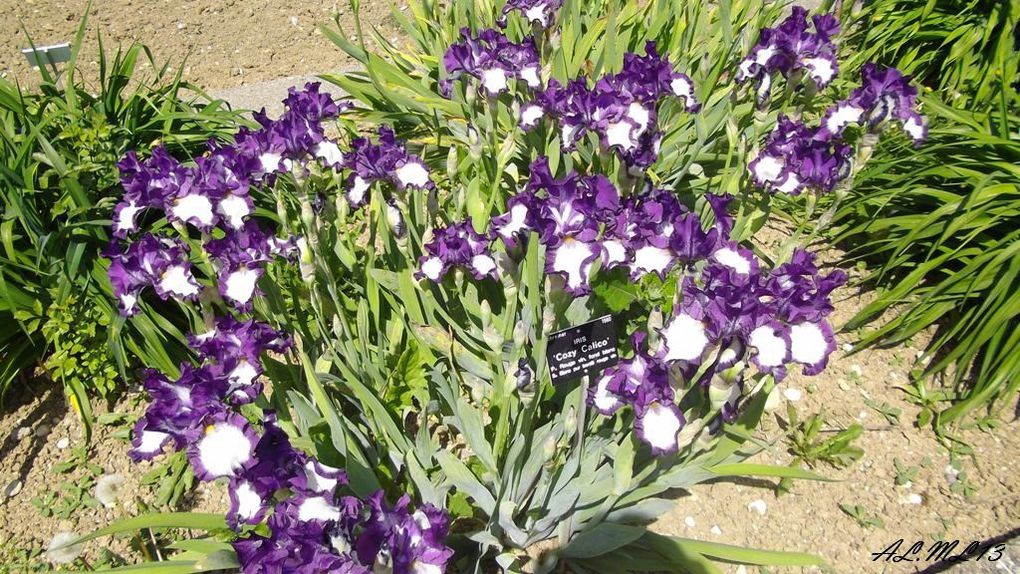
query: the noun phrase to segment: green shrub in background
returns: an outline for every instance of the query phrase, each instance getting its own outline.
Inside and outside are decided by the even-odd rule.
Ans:
[[[49,69],[41,68],[42,83],[33,93],[0,79],[0,192],[3,212],[0,221],[0,399],[18,376],[29,378],[38,367],[65,388],[74,407],[88,424],[90,417],[89,397],[111,398],[121,384],[117,374],[144,357],[144,363],[174,367],[184,341],[173,306],[162,306],[125,324],[111,304],[105,262],[98,256],[108,243],[109,214],[120,192],[117,162],[129,149],[144,152],[161,141],[174,153],[187,154],[201,148],[208,139],[220,137],[239,122],[239,116],[181,79],[181,71],[156,66],[149,49],[137,44],[109,56],[100,43],[96,84],[83,80],[78,59],[86,24],[83,20],[75,38],[72,57],[59,80]],[[142,61],[152,65],[152,73],[144,76],[139,70]]]
[[[929,143],[918,151],[889,140],[880,146],[883,155],[860,172],[843,206],[836,213],[833,237],[871,269],[864,282],[878,288],[878,297],[845,326],[858,329],[884,316],[875,329],[864,333],[860,345],[903,343],[934,324],[938,331],[917,364],[911,393],[925,408],[919,421],[923,426],[933,421],[939,430],[983,409],[994,412],[1013,401],[1020,379],[1020,244],[1017,240],[1020,220],[1020,124],[1016,83],[1020,57],[1017,50],[1020,2],[928,1],[881,0],[867,3],[859,13],[849,8],[844,11],[849,36],[845,45],[850,66],[875,58],[913,73],[929,88],[922,98],[932,121]]]

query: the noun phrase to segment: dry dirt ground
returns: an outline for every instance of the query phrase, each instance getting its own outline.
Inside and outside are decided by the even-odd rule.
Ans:
[[[101,32],[107,50],[139,40],[150,47],[158,64],[185,65],[184,78],[208,89],[232,87],[299,74],[329,72],[350,64],[349,59],[322,34],[318,27],[323,24],[335,27],[332,14],[339,13],[346,32],[354,34],[354,20],[347,0],[144,0],[94,0],[89,16],[89,27],[81,59],[97,69],[97,31]],[[72,40],[86,6],[86,0],[0,0],[0,74],[24,84],[36,82],[38,74],[32,71],[18,50],[30,46],[24,29],[37,46]],[[398,37],[396,21],[391,17],[390,5],[404,6],[398,1],[362,0],[361,15],[367,37],[372,25],[385,37],[392,40]]]

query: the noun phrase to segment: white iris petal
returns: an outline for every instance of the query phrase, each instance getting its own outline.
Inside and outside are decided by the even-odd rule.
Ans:
[[[494,260],[491,256],[484,254],[480,254],[473,257],[471,263],[473,269],[477,271],[481,275],[488,275],[496,268],[496,264]]]
[[[396,170],[396,176],[403,186],[425,187],[429,182],[429,174],[426,168],[421,164],[414,161],[406,163]]]
[[[263,500],[254,489],[248,481],[243,482],[234,489],[234,493],[238,501],[237,515],[245,521],[252,519],[257,516],[263,505]]]
[[[256,285],[260,275],[258,270],[243,267],[227,275],[225,282],[225,295],[229,298],[236,302],[244,304],[250,301],[254,293]]]
[[[521,111],[520,123],[522,127],[527,128],[534,127],[544,115],[544,109],[538,105],[531,104],[524,107]]]
[[[171,208],[172,214],[176,218],[186,222],[195,221],[204,226],[208,226],[212,224],[214,218],[213,205],[210,199],[204,195],[196,194],[190,194],[176,200]]]
[[[621,400],[608,390],[608,384],[610,381],[610,377],[602,377],[597,384],[593,399],[594,406],[602,412],[610,412],[614,411],[621,406]]]
[[[903,130],[915,141],[919,141],[924,139],[925,131],[925,127],[922,121],[919,121],[917,117],[911,116],[903,123]]]
[[[787,343],[783,338],[776,335],[774,329],[768,326],[762,326],[753,330],[750,335],[749,340],[750,345],[756,348],[757,352],[757,363],[763,367],[779,367],[784,363],[787,353]]]
[[[693,87],[687,79],[682,77],[677,77],[672,80],[670,86],[672,91],[675,96],[679,97],[692,98],[693,96]]]
[[[643,274],[652,272],[663,273],[670,268],[674,260],[674,255],[670,250],[649,245],[635,250],[633,262],[630,267],[635,271]]]
[[[169,434],[162,432],[146,430],[142,432],[139,441],[139,445],[135,450],[144,454],[151,454],[159,451],[165,441],[169,438]]]
[[[792,358],[796,361],[808,365],[814,365],[824,359],[828,350],[828,343],[822,329],[818,324],[807,322],[792,326],[790,330],[791,350]]]
[[[800,189],[801,183],[798,176],[794,173],[790,172],[779,186],[776,187],[777,191],[788,194],[792,194],[796,192]]]
[[[258,375],[258,371],[251,363],[246,360],[241,360],[231,371],[228,376],[228,380],[236,387],[246,387],[251,385],[256,379]]]
[[[523,68],[520,73],[522,77],[530,88],[536,88],[541,86],[541,82],[539,74],[539,68],[533,65]]]
[[[626,121],[609,123],[606,129],[606,138],[608,146],[618,146],[627,151],[633,149],[638,143],[634,137],[634,126]]]
[[[250,439],[244,432],[242,428],[224,422],[212,425],[206,429],[205,435],[200,439],[197,445],[200,460],[209,475],[213,477],[231,476],[251,459],[253,446]]]
[[[338,145],[334,142],[326,140],[317,144],[313,151],[314,155],[325,162],[326,164],[332,166],[344,162],[344,156]]]
[[[439,281],[444,266],[442,260],[438,257],[433,256],[429,258],[422,264],[421,269],[422,273],[428,278],[433,281]]]
[[[840,133],[844,127],[852,123],[857,123],[861,120],[864,110],[857,106],[849,104],[839,104],[834,111],[826,120],[826,129],[832,133]]]
[[[704,323],[684,312],[675,316],[666,326],[661,333],[663,344],[667,351],[663,360],[668,362],[677,360],[692,361],[699,359],[702,355],[709,342]]]
[[[219,202],[219,211],[224,217],[229,225],[235,229],[240,229],[243,225],[245,217],[251,214],[252,210],[245,198],[237,195],[229,194]]]
[[[527,9],[524,14],[527,20],[531,22],[536,22],[544,27],[548,25],[545,9],[545,4],[540,3]]]
[[[361,204],[364,200],[366,191],[369,189],[369,182],[360,176],[355,176],[352,187],[347,193],[348,200],[354,204]]]
[[[810,70],[813,77],[818,84],[828,84],[832,79],[835,74],[832,61],[826,58],[811,58],[804,60],[805,66]]]
[[[677,435],[682,425],[675,411],[668,407],[656,402],[646,408],[641,418],[644,440],[656,449],[668,451],[675,450],[677,446]]]
[[[716,251],[714,255],[715,260],[719,263],[734,270],[739,274],[744,275],[748,275],[751,270],[751,262],[736,250],[731,248],[723,248]]]
[[[592,244],[582,242],[568,236],[555,251],[551,267],[553,271],[565,273],[567,288],[576,289],[584,285],[589,271],[594,253],[594,248]]]
[[[317,492],[332,492],[336,487],[338,483],[337,479],[328,478],[319,474],[316,469],[314,461],[306,462],[304,470],[308,487],[311,490]]]
[[[199,291],[199,287],[195,282],[190,272],[184,266],[176,265],[167,269],[163,274],[160,280],[160,287],[165,291],[174,295],[182,297],[188,297],[196,295]]]
[[[119,213],[116,225],[116,231],[133,231],[136,227],[136,216],[144,208],[136,205],[132,202],[127,206],[122,208]]]
[[[340,519],[340,511],[337,507],[330,505],[324,497],[313,497],[304,500],[299,507],[298,514],[298,519],[303,522],[314,520],[326,522],[331,521],[335,521]]]
[[[609,267],[626,261],[627,250],[622,241],[618,240],[607,240],[603,242],[604,254],[604,260],[606,267]]]
[[[260,155],[259,159],[263,172],[268,173],[275,172],[279,170],[282,158],[281,154],[271,152],[267,152]]]
[[[771,156],[760,156],[754,167],[754,175],[757,181],[761,183],[777,181],[783,171],[784,163],[782,159]]]
[[[506,71],[501,68],[492,68],[481,72],[481,77],[482,83],[486,90],[490,94],[497,94],[507,89],[508,85],[508,80]]]
[[[497,229],[498,233],[504,237],[510,237],[526,228],[526,220],[528,213],[528,207],[523,204],[515,204],[509,211],[510,216],[508,221]]]

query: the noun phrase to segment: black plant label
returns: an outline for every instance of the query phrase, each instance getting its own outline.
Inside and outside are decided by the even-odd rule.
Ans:
[[[577,379],[583,376],[597,373],[618,363],[619,359],[616,342],[617,338],[612,315],[607,315],[593,321],[556,332],[550,335],[547,348],[547,359],[553,384],[560,384]]]

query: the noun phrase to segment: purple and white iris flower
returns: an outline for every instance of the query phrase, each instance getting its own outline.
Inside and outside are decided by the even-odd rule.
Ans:
[[[765,103],[769,97],[774,76],[777,72],[790,81],[796,77],[808,77],[819,90],[826,87],[838,74],[837,50],[833,38],[839,31],[839,22],[832,14],[813,15],[809,24],[806,10],[801,7],[794,7],[790,16],[776,27],[764,29],[757,44],[753,47],[750,54],[739,64],[736,79],[739,83],[754,82],[759,103]]]
[[[447,75],[440,83],[440,89],[446,97],[452,96],[452,83],[467,75],[475,78],[486,95],[495,96],[510,90],[510,81],[515,80],[531,89],[542,88],[541,69],[538,51],[532,38],[527,36],[521,43],[514,43],[496,29],[488,29],[480,31],[477,36],[472,36],[471,31],[465,27],[461,32],[461,41],[453,44],[446,50],[442,62]]]
[[[350,172],[347,178],[345,196],[352,208],[361,208],[370,198],[369,194],[372,184],[376,182],[388,182],[396,186],[399,190],[412,189],[430,189],[434,188],[429,169],[419,157],[408,153],[403,142],[399,141],[390,127],[384,125],[379,127],[378,144],[374,144],[367,138],[355,138],[351,144],[351,150],[345,154],[341,165]]]
[[[138,313],[138,300],[143,289],[152,286],[161,299],[174,298],[184,300],[193,300],[200,294],[201,287],[193,274],[187,246],[179,240],[158,237],[151,234],[145,234],[136,241],[123,247],[115,240],[104,253],[110,264],[108,275],[122,314],[129,316]]]
[[[810,128],[785,116],[780,116],[776,127],[766,140],[760,152],[747,166],[753,181],[759,187],[775,192],[797,195],[807,190],[819,193],[826,193],[835,189],[837,184],[850,175],[853,148],[838,138],[831,138],[824,127]]]
[[[870,130],[876,132],[888,121],[896,121],[917,146],[927,138],[927,119],[918,112],[917,88],[910,84],[910,78],[894,68],[882,68],[875,64],[868,62],[862,67],[862,84],[854,90],[848,99],[837,103],[827,111],[822,121],[822,128],[832,137],[840,137],[846,127],[852,124],[865,125]]]
[[[440,282],[447,272],[456,267],[468,269],[475,278],[497,277],[497,265],[489,249],[489,242],[485,236],[476,232],[469,219],[461,222],[433,230],[433,238],[425,247],[425,253],[419,260],[419,270],[416,275],[420,278],[426,278],[434,282]]]
[[[547,117],[557,121],[562,148],[569,151],[590,132],[596,134],[602,147],[613,151],[631,167],[645,169],[657,161],[662,134],[657,125],[658,106],[661,100],[668,97],[681,99],[688,112],[696,112],[701,107],[695,98],[693,84],[688,76],[674,71],[674,66],[666,58],[659,56],[655,42],[647,42],[644,57],[631,53],[625,55],[621,72],[600,77],[591,87],[585,77],[575,78],[565,86],[552,79],[547,88],[536,93],[533,99],[520,105],[519,123],[524,130],[531,130]]]
[[[553,25],[558,11],[563,6],[563,0],[508,0],[503,9],[500,25],[505,27],[505,20],[507,15],[511,12],[519,12],[521,16],[530,23],[543,29],[548,29]]]
[[[588,402],[602,415],[611,416],[624,406],[633,406],[635,413],[635,432],[639,439],[650,445],[653,455],[676,453],[678,434],[686,422],[675,402],[675,393],[671,385],[668,367],[660,358],[644,350],[644,335],[639,333],[632,338],[635,356],[620,361],[617,365],[606,370],[593,387],[589,388]]]

